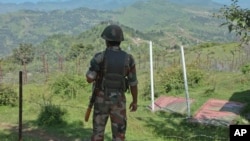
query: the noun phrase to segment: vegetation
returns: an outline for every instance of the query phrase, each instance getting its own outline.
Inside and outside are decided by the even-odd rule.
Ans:
[[[32,62],[34,58],[34,50],[32,46],[32,44],[20,44],[19,48],[13,49],[13,53],[12,57],[13,57],[15,62],[22,65],[27,64]]]
[[[1,105],[10,106],[17,106],[18,97],[17,94],[11,86],[4,86],[4,85],[0,83],[0,107]]]
[[[161,79],[163,86],[164,84],[165,92],[168,93],[175,93],[179,94],[180,92],[184,90],[184,86],[183,73],[182,67],[178,65],[179,66],[172,66],[171,68],[167,68],[165,72],[162,73],[162,81]],[[186,67],[189,71],[188,70],[187,74],[189,82],[189,86],[191,87],[195,87],[201,83],[201,82],[204,78],[204,73],[203,71],[198,69],[197,66],[193,66],[191,65]]]
[[[84,78],[85,77],[80,77],[77,75],[63,74],[59,74],[52,80],[50,80],[49,85],[53,94],[62,95],[63,97],[70,98],[75,98],[79,93],[79,89],[86,87],[86,82]]]
[[[250,105],[249,104],[250,98],[249,94],[250,76],[249,70],[250,52],[248,45],[241,46],[236,42],[225,43],[221,42],[199,42],[194,45],[190,43],[194,41],[183,32],[173,35],[171,39],[174,40],[174,36],[179,38],[172,45],[160,40],[172,34],[166,32],[170,30],[174,31],[176,26],[172,27],[165,27],[161,30],[152,27],[158,27],[164,25],[156,24],[148,29],[150,34],[146,34],[129,26],[124,26],[125,19],[120,23],[115,23],[120,25],[124,31],[126,39],[120,47],[133,55],[136,61],[139,84],[139,107],[137,113],[127,112],[128,126],[126,139],[129,141],[138,140],[170,141],[183,140],[192,141],[229,140],[229,126],[222,126],[206,125],[190,122],[190,120],[207,100],[212,99],[216,99],[234,101],[244,103],[244,107],[235,121],[236,124],[249,124]],[[2,58],[0,64],[0,138],[7,141],[18,140],[18,135],[16,129],[18,125],[18,106],[16,106],[17,98],[18,81],[17,72],[21,70],[26,71],[27,77],[26,82],[23,87],[23,123],[24,127],[23,134],[23,141],[33,141],[56,140],[68,141],[77,140],[84,140],[90,137],[92,132],[92,123],[83,121],[85,112],[87,108],[92,89],[92,86],[85,81],[85,74],[91,58],[95,53],[104,49],[104,42],[100,37],[101,32],[107,24],[114,23],[114,21],[108,21],[101,22],[94,27],[75,35],[63,34],[54,34],[46,38],[37,44],[24,43],[14,50],[12,55]],[[185,55],[186,61],[188,82],[190,97],[194,101],[191,105],[191,118],[184,114],[161,111],[152,112],[148,109],[151,103],[150,94],[150,86],[149,55],[148,40],[153,39],[154,67],[154,75],[155,99],[163,95],[168,96],[184,97],[183,73],[181,70],[179,44],[186,43],[185,48]],[[150,3],[143,3],[143,5],[135,5],[123,11],[124,16],[129,12],[148,5],[155,10],[157,6]],[[105,133],[105,140],[111,140],[111,134],[110,123],[108,123]],[[127,102],[132,100],[131,94],[126,92]],[[14,62],[18,59],[20,63],[26,64],[25,68]],[[186,26],[196,30],[196,25],[187,24]],[[204,27],[204,36],[208,30],[213,29]],[[52,13],[63,15],[59,10]],[[143,23],[141,28],[145,28],[148,23]],[[200,16],[193,16],[192,20],[197,18],[200,19]],[[185,22],[188,19],[183,19],[178,22]],[[30,11],[26,12],[31,15],[35,13]],[[169,5],[162,5],[162,7],[166,6],[174,8]],[[173,17],[168,20],[175,20]],[[199,32],[202,29],[197,27]],[[122,12],[114,15],[120,15]],[[21,61],[25,58],[25,62]]]
[[[83,70],[76,74],[75,59],[62,61],[64,68],[59,70],[57,65],[51,65],[58,60],[47,57],[47,61],[50,65],[46,76],[44,73],[39,73],[35,76],[28,76],[28,83],[24,85],[24,124],[34,130],[23,132],[25,140],[43,141],[45,137],[35,138],[29,134],[35,134],[32,132],[40,132],[45,131],[47,136],[68,141],[78,139],[87,139],[91,134],[91,122],[83,122],[84,114],[87,108],[89,97],[91,93],[91,86],[86,83]],[[220,43],[209,43],[211,44],[199,45],[204,47],[195,47],[186,49],[188,80],[190,88],[190,97],[196,101],[191,105],[191,110],[192,116],[209,98],[221,99],[246,103],[249,101],[249,90],[250,78],[249,73],[243,74],[240,68],[242,60],[246,61],[248,54],[236,53],[233,59],[231,51],[239,48],[237,43],[222,44]],[[148,71],[149,62],[147,53],[135,53],[141,51],[134,49],[132,44],[131,52],[137,61],[138,76],[139,82],[139,110],[135,113],[128,112],[128,125],[127,140],[149,140],[153,139],[157,141],[168,140],[197,140],[201,141],[206,140],[228,140],[228,127],[208,125],[202,125],[194,123],[190,123],[186,115],[164,112],[157,112],[153,113],[147,108],[150,104],[149,69]],[[180,71],[179,58],[179,47],[174,50],[166,50],[158,46],[154,46],[155,62],[154,66],[155,70],[155,99],[162,95],[184,97],[183,88],[182,72]],[[0,123],[17,124],[18,115],[13,113],[17,113],[19,107],[13,107],[1,106],[0,109],[1,114]],[[0,137],[9,140],[17,140],[17,132],[11,129],[0,128]],[[249,124],[247,116],[250,111],[248,103],[237,120],[238,124]],[[35,64],[39,64],[40,59],[36,59],[26,67],[29,72],[36,73]],[[105,135],[105,140],[110,140],[111,136],[111,131],[109,123]],[[166,84],[175,85],[179,86],[167,93],[165,88]],[[88,63],[84,62],[80,62],[80,66],[86,70]],[[148,47],[140,46],[136,48],[144,48],[143,52],[149,52]],[[127,93],[127,101],[131,101],[131,95]],[[4,65],[2,67],[5,72],[8,66]],[[11,88],[15,89],[19,86],[15,85]],[[162,58],[155,57],[165,55]],[[8,77],[4,72],[4,78]],[[85,60],[90,60],[90,56]],[[179,83],[169,83],[174,81]],[[12,77],[17,74],[13,73]],[[11,81],[3,81],[7,83]]]
[[[222,24],[222,26],[227,24],[229,32],[236,32],[236,35],[240,37],[242,43],[248,43],[250,39],[249,33],[250,29],[250,10],[241,8],[238,4],[238,0],[232,0],[232,4],[229,6],[224,6],[224,7],[220,9],[220,13],[218,13],[217,17],[225,20],[227,21]]]
[[[54,105],[50,103],[46,104],[46,103],[42,106],[40,114],[38,115],[37,124],[40,126],[49,126],[47,127],[53,126],[60,125],[64,124],[65,120],[64,121],[63,117],[66,113],[66,111],[61,109],[61,107],[59,106]]]
[[[156,2],[154,0],[150,0],[146,2],[136,3],[134,5],[112,11],[106,10],[102,11],[85,8],[79,8],[71,10],[60,10],[46,11],[22,10],[10,13],[0,14],[0,24],[1,28],[0,41],[0,57],[4,57],[11,53],[14,48],[18,48],[18,44],[30,43],[36,46],[45,40],[50,40],[49,35],[53,39],[59,37],[76,35],[94,27],[104,21],[117,21],[129,27],[140,34],[139,34],[138,38],[149,40],[149,39],[159,44],[163,47],[172,47],[178,43],[182,43],[188,46],[207,41],[218,42],[226,42],[235,39],[229,34],[223,34],[227,28],[219,27],[221,21],[212,17],[212,13],[215,11],[212,6],[206,5],[201,8],[201,5],[189,7],[191,6],[188,4],[174,4],[168,1],[160,0]],[[90,42],[94,46],[99,46],[98,42],[93,41],[97,36],[87,36],[84,41]],[[67,45],[62,42],[55,41],[52,46],[50,44],[45,46],[50,49],[54,45]],[[92,38],[94,39],[89,39],[88,37]]]

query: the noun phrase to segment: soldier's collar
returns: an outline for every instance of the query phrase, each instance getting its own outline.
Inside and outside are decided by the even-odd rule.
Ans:
[[[106,49],[115,50],[120,50],[122,49],[118,46],[111,46],[113,47],[109,47]]]

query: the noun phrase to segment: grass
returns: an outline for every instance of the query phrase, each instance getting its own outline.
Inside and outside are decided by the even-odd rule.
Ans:
[[[32,83],[24,86],[23,99],[24,99],[23,108],[23,120],[24,126],[23,141],[41,141],[56,138],[65,141],[83,140],[91,136],[92,126],[92,117],[90,117],[89,122],[84,122],[84,116],[89,100],[91,86],[89,85],[85,88],[79,89],[75,98],[63,97],[59,95],[52,95],[46,84],[36,84]],[[150,99],[145,98],[142,93],[150,95],[150,90],[146,88],[149,83],[149,70],[145,70],[145,66],[138,69],[139,89],[139,107],[137,112],[127,112],[128,120],[128,126],[126,136],[127,141],[183,141],[220,141],[229,140],[229,128],[222,126],[203,125],[195,123],[190,123],[186,115],[182,115],[173,113],[161,112],[150,112],[147,107],[151,104]],[[210,98],[242,102],[247,104],[245,108],[237,120],[238,124],[249,124],[249,122],[246,118],[246,115],[250,113],[250,107],[248,104],[250,100],[250,91],[249,87],[250,83],[250,78],[249,74],[244,75],[237,71],[218,71],[208,70],[202,83],[202,84],[194,88],[189,88],[190,98],[195,100],[191,107],[191,115],[193,116],[198,109]],[[18,107],[0,106],[0,138],[4,141],[11,141],[18,140],[18,133],[17,129],[18,121]],[[41,109],[41,105],[46,101],[50,101],[54,104],[59,106],[67,110],[67,114],[65,118],[66,123],[61,125],[50,127],[41,127],[37,125],[36,121]],[[158,95],[172,95],[185,97],[184,90],[177,94],[165,93],[158,80],[155,80],[156,82],[155,90]],[[192,63],[196,56],[195,51],[187,51],[188,63]],[[105,140],[111,140],[111,135],[110,122],[108,122],[105,133]],[[202,60],[206,60],[206,54],[216,48],[206,48],[203,56],[201,56]],[[127,107],[131,101],[131,95],[127,92]],[[159,73],[162,70],[158,69],[155,73],[155,78],[160,79]],[[220,54],[225,52],[220,48],[218,52]],[[214,57],[221,57],[215,51]],[[41,136],[39,137],[34,137],[35,133]],[[233,45],[231,45],[229,50],[233,50]],[[18,86],[13,86],[17,88],[18,90]]]
[[[228,140],[228,127],[220,127],[208,126],[191,123],[189,123],[185,115],[181,115],[162,112],[151,112],[146,108],[150,104],[150,100],[142,100],[140,96],[139,104],[139,108],[137,112],[128,112],[128,128],[126,138],[129,141],[134,141],[155,140],[153,141],[178,140]],[[40,127],[36,125],[36,120],[40,110],[40,105],[42,102],[41,97],[45,92],[47,86],[39,85],[25,85],[24,90],[24,101],[23,120],[24,124],[30,128],[41,130],[54,137],[58,137],[63,136],[65,140],[71,140],[88,138],[91,134],[91,116],[89,122],[84,122],[84,113],[87,107],[89,94],[82,89],[76,99],[65,99],[59,96],[56,96],[52,98],[53,103],[57,104],[66,109],[68,113],[66,117],[67,124],[53,127]],[[192,115],[207,99],[212,98],[224,99],[228,100],[232,99],[238,101],[243,98],[245,98],[240,102],[245,102],[250,100],[250,99],[243,95],[248,91],[248,84],[241,84],[234,81],[236,76],[239,80],[242,76],[238,74],[224,73],[216,73],[218,74],[213,73],[214,77],[210,75],[209,82],[206,82],[208,87],[200,87],[196,89],[190,89],[190,98],[193,98],[197,100],[192,104]],[[12,124],[17,125],[18,121],[18,107],[12,107],[0,106],[0,123]],[[3,138],[7,141],[17,140],[17,131],[12,128],[7,130],[0,128],[0,138]],[[214,92],[209,95],[204,95],[204,91],[210,86],[216,77],[216,88]],[[105,137],[106,140],[111,140],[110,122],[109,121],[106,128]],[[24,140],[31,141],[40,141],[40,140],[29,135],[24,132]],[[127,106],[131,100],[131,94],[127,94]],[[184,97],[184,93],[179,95]]]
[[[40,101],[33,102],[29,101],[26,92],[26,96],[24,104],[23,118],[24,124],[30,127],[35,128],[40,128],[41,130],[45,130],[48,134],[52,134],[55,136],[60,136],[62,135],[73,140],[73,139],[78,138],[86,138],[91,135],[91,117],[89,122],[83,122],[84,113],[86,109],[85,105],[87,105],[87,95],[81,95],[82,103],[73,103],[77,100],[70,100],[63,102],[62,106],[67,109],[68,113],[66,119],[68,124],[56,127],[37,127],[35,123],[36,118],[39,112],[39,105],[36,104]],[[170,127],[165,127],[165,130],[171,127],[171,124],[176,124],[181,121],[183,117],[179,117],[180,121],[178,121],[178,118],[172,118],[174,119],[169,125],[171,117],[168,119],[170,115],[166,115],[162,114],[152,113],[146,109],[149,101],[140,101],[140,106],[137,112],[135,113],[128,112],[128,123],[127,140],[146,140],[151,139],[158,140],[162,140],[162,135],[165,131],[161,128],[157,127],[161,125],[163,128],[164,126],[163,122],[167,121],[165,125]],[[18,114],[18,107],[1,107],[1,115],[0,122],[8,124],[17,124]],[[8,130],[1,130],[0,138],[4,138],[10,141],[17,137],[17,133],[13,128]],[[111,137],[110,123],[107,124],[105,139],[109,140]],[[27,140],[33,140],[32,137],[30,138],[27,137]],[[131,98],[128,94],[128,103]],[[42,89],[41,87],[37,87],[37,89]],[[156,137],[158,133],[160,137]],[[57,98],[58,102],[60,101],[59,98]],[[70,104],[72,106],[66,106]]]

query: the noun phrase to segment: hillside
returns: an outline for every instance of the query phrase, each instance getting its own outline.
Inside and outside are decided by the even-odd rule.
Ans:
[[[50,36],[54,34],[67,34],[69,35],[78,34],[89,28],[93,27],[94,25],[106,20],[108,18],[104,15],[109,15],[113,12],[101,12],[96,10],[92,10],[84,8],[80,8],[72,11],[57,10],[49,12],[33,11],[29,10],[25,10],[13,13],[6,14],[0,15],[0,23],[1,27],[0,32],[1,40],[0,38],[1,51],[0,56],[9,53],[14,48],[18,47],[19,43],[28,43],[37,44],[41,42]]]
[[[127,112],[127,122],[126,141],[219,141],[230,140],[228,124],[216,117],[210,116],[212,125],[189,122],[210,99],[240,102],[245,105],[240,112],[236,108],[231,111],[237,113],[237,117],[226,116],[221,118],[232,120],[232,124],[245,125],[250,125],[250,63],[250,45],[240,46],[235,40],[233,34],[229,34],[225,27],[219,27],[221,22],[210,15],[218,9],[214,9],[207,0],[207,6],[200,5],[197,0],[181,0],[171,4],[165,0],[150,0],[114,10],[100,10],[85,8],[80,8],[69,10],[37,11],[31,10],[24,10],[0,15],[0,138],[6,141],[18,140],[18,127],[20,119],[18,111],[23,113],[22,126],[23,140],[36,141],[54,140],[65,141],[81,141],[88,140],[92,133],[92,115],[88,122],[84,121],[84,115],[87,110],[93,86],[87,82],[85,76],[91,58],[95,53],[105,49],[105,41],[99,36],[104,28],[111,23],[119,24],[124,32],[125,41],[121,45],[122,49],[133,55],[135,60],[138,83],[138,110],[134,112],[129,112],[129,105],[132,100],[131,92],[126,92]],[[180,48],[180,44],[184,45],[187,79],[190,99],[194,100],[190,106],[190,117],[184,114],[186,103],[173,103],[170,109],[164,108],[160,111],[151,112],[150,107],[152,103],[151,88],[154,87],[154,100],[162,96],[184,98],[187,93],[184,83]],[[112,131],[109,119],[105,132],[104,139],[108,141],[112,140]],[[151,75],[149,40],[153,41],[153,81]],[[225,103],[222,108],[215,104],[215,111],[225,112],[232,108]],[[178,109],[183,106],[182,113],[175,113],[174,109]],[[184,2],[194,2],[198,5],[185,5]],[[23,98],[17,94],[23,90]],[[19,45],[19,43],[31,43],[35,46],[24,44]],[[23,101],[20,107],[19,99]],[[220,125],[213,125],[219,121]],[[17,48],[19,47],[31,47],[29,48]],[[14,48],[14,54],[10,53]],[[22,78],[19,72],[22,71]],[[153,87],[150,82],[154,82]],[[112,0],[103,0],[107,2]]]
[[[84,76],[89,62],[89,56],[93,55],[97,48],[93,47],[87,52],[83,52],[86,56],[81,59],[77,58],[69,61],[63,58],[62,62],[59,61],[64,52],[57,52],[58,56],[54,55],[54,60],[51,59],[51,54],[45,54],[44,59],[42,53],[36,55],[36,59],[31,63],[27,65],[28,74],[28,84],[24,84],[24,97],[23,114],[24,132],[23,136],[25,140],[43,141],[51,139],[68,141],[86,139],[91,135],[92,127],[91,122],[84,122],[83,119],[91,92],[91,85],[87,84]],[[193,72],[191,77],[188,74],[190,97],[196,101],[191,105],[191,112],[192,117],[206,101],[210,99],[219,99],[236,101],[249,104],[250,98],[249,94],[250,75],[239,73],[239,67],[244,62],[248,62],[250,51],[238,50],[238,44],[216,44],[202,44],[199,46],[185,50],[185,54],[187,59],[187,72]],[[150,91],[149,62],[148,46],[144,47],[130,48],[137,62],[137,68],[139,84],[138,112],[128,112],[128,127],[126,140],[131,141],[138,140],[142,141],[147,140],[161,141],[192,140],[200,141],[209,140],[229,140],[228,131],[229,126],[214,126],[190,123],[185,115],[181,115],[176,113],[162,112],[158,111],[153,113],[147,109],[151,102],[149,96]],[[154,57],[155,95],[157,99],[160,95],[184,97],[183,83],[176,78],[182,79],[181,71],[175,66],[180,66],[180,56],[179,47],[174,51],[170,52],[166,50],[157,51],[157,45],[154,44]],[[7,141],[17,140],[18,114],[18,106],[0,106],[0,138],[4,138]],[[85,42],[89,35],[94,36],[98,36],[98,32],[107,24],[104,23],[82,33],[78,36],[69,38],[68,36],[60,35],[54,35],[46,40],[48,52],[53,51],[54,54],[63,44]],[[67,112],[63,119],[66,124],[61,124],[54,126],[38,126],[38,118],[44,105],[51,105],[56,105]],[[3,61],[1,65],[3,77],[0,78],[5,85],[9,84],[11,89],[18,89],[18,73],[23,67],[17,64]],[[248,105],[236,120],[237,124],[250,124],[246,117],[250,110]],[[105,140],[111,140],[111,132],[110,125],[108,122],[105,134]],[[177,91],[166,92],[167,82],[170,82],[172,86],[176,86]],[[192,85],[191,78],[196,78],[199,80],[200,76],[202,79],[197,85]],[[131,93],[126,93],[127,101],[131,103]],[[127,34],[132,29],[122,25]],[[170,72],[171,77],[166,77],[167,72]],[[42,71],[48,66],[48,71]],[[98,42],[102,40],[95,40],[91,42]],[[59,65],[63,66],[60,71]],[[126,34],[127,38],[131,36]],[[201,71],[203,75],[200,75]]]
[[[152,34],[152,38],[156,39],[160,42],[165,43],[165,46],[172,46],[176,43],[182,43],[186,45],[190,45],[198,43],[210,41],[215,42],[225,42],[229,40],[232,40],[231,35],[227,34],[227,28],[218,26],[222,22],[212,17],[213,12],[210,6],[206,7],[194,6],[188,6],[168,3],[163,0],[156,1],[152,1],[148,3],[137,3],[130,7],[125,8],[120,11],[121,13],[115,17],[122,23],[129,26],[141,31],[144,31],[148,34]],[[136,12],[138,14],[132,14]]]
[[[98,24],[92,28],[85,31],[77,35],[69,35],[59,34],[50,36],[46,39],[40,44],[37,45],[37,50],[38,50],[37,54],[38,56],[42,54],[42,53],[46,53],[50,59],[55,60],[56,56],[54,56],[58,53],[66,59],[68,58],[73,47],[77,45],[82,45],[85,47],[81,53],[82,57],[86,59],[86,58],[90,58],[93,53],[93,52],[97,52],[103,50],[105,47],[104,41],[100,36],[103,30],[108,24],[112,23],[120,25],[124,32],[124,36],[125,40],[122,44],[121,47],[126,50],[127,50],[129,46],[130,48],[134,53],[134,51],[138,53],[138,48],[139,44],[142,48],[146,43],[146,46],[149,39],[149,36],[139,31],[134,30],[134,29],[116,22],[112,21],[106,21],[108,22],[103,22],[99,24]],[[159,45],[156,41],[155,45]]]
[[[152,40],[158,41],[160,45],[167,48],[171,47],[177,43],[182,43],[186,45],[193,45],[201,42],[205,42],[209,41],[214,42],[222,42],[231,41],[233,35],[228,34],[226,27],[219,27],[220,21],[212,17],[213,12],[210,6],[201,8],[200,6],[181,5],[170,3],[164,0],[159,0],[156,2],[153,0],[149,0],[151,1],[136,3],[130,6],[113,11],[103,10],[105,11],[96,10],[85,8],[79,8],[71,10],[56,10],[48,12],[28,10],[24,10],[17,12],[9,13],[0,15],[0,26],[2,27],[0,30],[0,47],[1,51],[0,56],[5,56],[10,53],[12,49],[18,47],[20,43],[31,43],[37,45],[50,36],[54,34],[76,35],[87,30],[104,21],[117,21],[122,24],[134,29],[142,32],[148,36]]]

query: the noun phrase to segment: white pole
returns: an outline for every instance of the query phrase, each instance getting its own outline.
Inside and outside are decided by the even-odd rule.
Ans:
[[[150,74],[151,78],[150,76],[151,80],[151,94],[152,108],[153,113],[155,109],[154,104],[154,85],[153,70],[153,58],[152,45],[152,41],[149,42],[149,46],[150,50],[149,48],[150,54]]]
[[[186,98],[188,113],[187,112],[188,116],[189,118],[190,116],[190,106],[189,99],[188,86],[187,79],[186,70],[185,59],[183,46],[180,46],[181,50],[182,63],[183,69],[183,74],[184,80],[185,90]]]

